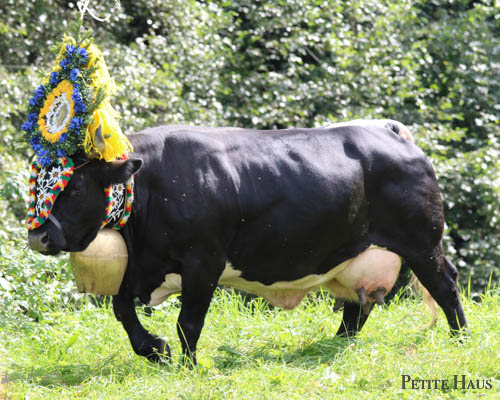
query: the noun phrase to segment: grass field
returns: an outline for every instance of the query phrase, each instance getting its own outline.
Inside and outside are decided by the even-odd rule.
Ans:
[[[141,313],[140,318],[151,332],[164,336],[172,348],[173,361],[166,365],[155,365],[134,354],[124,330],[114,317],[111,308],[95,308],[90,303],[78,310],[54,312],[39,322],[8,322],[1,327],[0,352],[0,369],[2,376],[1,399],[278,399],[495,399],[500,398],[500,293],[493,289],[478,302],[463,299],[470,326],[470,338],[463,343],[449,337],[447,324],[442,313],[436,327],[425,328],[431,317],[418,299],[396,300],[388,306],[376,307],[360,335],[355,339],[348,340],[334,337],[342,312],[332,313],[333,301],[321,293],[311,296],[293,311],[274,309],[258,298],[246,304],[233,292],[217,291],[210,309],[198,347],[199,366],[191,369],[180,364],[180,345],[176,334],[175,323],[179,310],[179,302],[174,298],[168,300],[150,316]],[[402,375],[410,375],[412,379],[447,380],[448,389],[420,389],[402,388]],[[492,389],[460,389],[462,378],[482,387],[488,382]],[[454,389],[454,375],[458,375],[459,389]]]

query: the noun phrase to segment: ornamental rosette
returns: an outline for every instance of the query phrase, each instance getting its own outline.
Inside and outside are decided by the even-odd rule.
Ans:
[[[53,163],[60,157],[70,156],[83,149],[83,145],[85,138],[85,127],[92,122],[92,117],[87,111],[89,106],[93,101],[93,90],[84,84],[90,79],[87,67],[89,57],[86,47],[77,48],[72,44],[65,44],[61,50],[56,64],[49,75],[35,91],[33,96],[29,101],[29,111],[27,120],[22,127],[27,139],[33,150],[41,167],[47,167]]]
[[[87,158],[97,158],[109,161],[125,157],[132,148],[131,144],[121,130],[117,120],[119,116],[110,103],[109,96],[115,93],[116,86],[108,71],[102,53],[89,37],[79,42],[72,37],[65,36],[54,66],[29,101],[27,121],[21,126],[26,139],[31,146],[41,167],[48,167],[61,157],[69,157],[77,153]]]

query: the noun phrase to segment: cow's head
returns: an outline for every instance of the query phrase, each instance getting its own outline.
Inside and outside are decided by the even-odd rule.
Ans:
[[[110,162],[106,162],[98,160],[93,160],[80,167],[76,166],[73,174],[67,186],[58,196],[53,206],[49,219],[38,228],[29,231],[28,240],[30,248],[47,255],[55,255],[62,251],[67,251],[71,252],[84,250],[96,236],[101,226],[105,213],[106,202],[104,189],[112,184],[125,182],[142,166],[142,159],[130,159]]]

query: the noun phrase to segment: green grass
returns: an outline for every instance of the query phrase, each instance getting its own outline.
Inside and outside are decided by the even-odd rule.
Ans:
[[[231,292],[217,291],[210,309],[198,347],[199,366],[191,369],[180,365],[180,345],[176,335],[175,322],[180,308],[176,299],[169,300],[156,310],[151,317],[141,314],[140,318],[149,331],[165,336],[172,349],[173,359],[169,365],[155,365],[134,354],[124,330],[114,317],[111,308],[95,308],[89,304],[79,310],[52,312],[39,322],[9,322],[0,329],[0,369],[3,373],[5,397],[12,399],[281,399],[456,399],[500,399],[500,343],[498,325],[500,318],[500,296],[497,290],[488,292],[479,303],[463,299],[470,326],[470,338],[463,343],[451,338],[442,312],[436,327],[424,328],[431,318],[418,299],[397,300],[388,306],[376,307],[360,335],[354,341],[334,337],[342,312],[332,313],[333,301],[319,294],[303,302],[296,310],[286,311],[269,307],[259,298],[245,305],[239,296]],[[466,375],[468,379],[491,380],[491,390],[414,390],[401,388],[401,377],[404,373],[415,379],[448,379],[452,387],[453,375]]]

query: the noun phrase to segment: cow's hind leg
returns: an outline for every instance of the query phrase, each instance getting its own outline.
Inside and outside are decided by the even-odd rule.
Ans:
[[[467,323],[461,302],[457,285],[458,271],[448,259],[443,254],[441,245],[439,245],[431,255],[426,257],[418,256],[408,260],[413,271],[420,281],[443,310],[445,314],[451,330],[452,334],[456,334],[468,325]]]
[[[161,339],[156,336],[149,333],[141,324],[137,316],[134,302],[131,296],[117,295],[113,297],[113,309],[116,317],[122,324],[129,337],[132,346],[136,354],[143,356],[154,362],[158,362],[162,361],[162,356],[170,358],[170,350],[168,345]]]
[[[368,307],[360,304],[348,301],[345,301],[344,304],[342,321],[340,326],[336,334],[337,336],[350,337],[355,335],[363,326],[368,318],[370,312],[374,304],[369,304]]]

